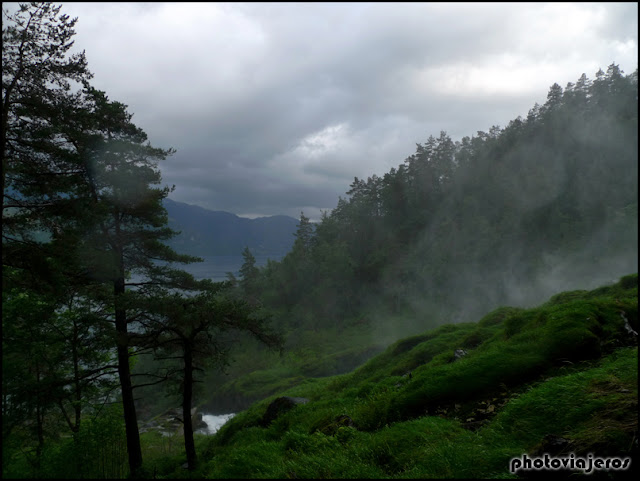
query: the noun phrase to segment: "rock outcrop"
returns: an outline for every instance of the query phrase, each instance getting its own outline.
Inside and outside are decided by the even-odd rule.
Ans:
[[[183,432],[182,408],[173,408],[166,411],[162,414],[145,423],[140,429],[140,432],[145,432],[153,429],[161,432],[166,435],[178,434],[183,436],[184,430]],[[206,429],[208,425],[204,422],[202,413],[195,407],[191,411],[192,427],[194,432],[200,429]]]
[[[305,404],[310,401],[305,398],[284,396],[276,399],[268,406],[260,424],[265,427],[269,425],[282,414],[290,410],[300,404]]]

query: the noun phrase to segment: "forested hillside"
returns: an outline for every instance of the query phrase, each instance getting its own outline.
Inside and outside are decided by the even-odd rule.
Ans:
[[[605,72],[598,70],[593,81],[584,74],[574,83],[550,86],[545,105],[533,105],[526,118],[516,118],[503,128],[497,127],[454,141],[444,131],[417,145],[416,152],[381,177],[355,178],[344,198],[313,230],[301,231],[292,251],[279,263],[272,263],[251,282],[266,306],[287,311],[281,322],[298,327],[344,326],[353,322],[385,323],[387,314],[409,318],[408,326],[398,327],[398,332],[423,328],[434,323],[466,321],[501,304],[532,305],[559,290],[592,287],[636,269],[638,258],[638,156],[637,71],[625,76],[614,63]]]

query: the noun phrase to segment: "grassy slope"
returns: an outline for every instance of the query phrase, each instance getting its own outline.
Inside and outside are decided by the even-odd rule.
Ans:
[[[200,438],[201,465],[196,475],[207,477],[313,477],[409,478],[424,477],[513,477],[508,470],[509,458],[546,449],[545,436],[561,436],[569,441],[564,453],[628,456],[637,452],[637,340],[626,331],[624,318],[638,331],[637,275],[625,276],[617,284],[590,291],[565,292],[534,309],[499,308],[477,322],[442,326],[424,334],[400,340],[353,372],[339,376],[305,379],[301,384],[255,404],[228,423],[214,438]],[[306,396],[311,402],[289,411],[265,429],[258,424],[269,402],[279,395]],[[454,351],[461,348],[469,353],[454,362]],[[165,475],[185,476],[179,470]],[[344,420],[348,415],[353,425]]]
[[[311,377],[323,377],[348,372],[361,365],[368,359],[384,350],[386,344],[372,341],[369,326],[352,326],[346,329],[326,329],[315,331],[296,330],[288,334],[288,343],[281,357],[275,352],[269,351],[254,340],[246,338],[240,344],[244,349],[232,352],[233,361],[227,370],[227,375],[214,371],[209,372],[203,384],[205,389],[198,399],[207,399],[199,405],[203,411],[220,413],[235,412],[246,409],[255,402],[292,387]]]

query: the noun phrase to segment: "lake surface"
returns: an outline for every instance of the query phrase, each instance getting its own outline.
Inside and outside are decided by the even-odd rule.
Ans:
[[[227,272],[232,272],[236,277],[240,276],[239,271],[244,261],[243,255],[237,256],[201,256],[204,260],[203,262],[183,265],[177,264],[178,267],[190,273],[197,279],[210,279],[216,282],[228,280]],[[279,261],[285,256],[267,255],[269,256],[254,256],[256,260],[256,267],[261,267],[266,265],[268,260]]]

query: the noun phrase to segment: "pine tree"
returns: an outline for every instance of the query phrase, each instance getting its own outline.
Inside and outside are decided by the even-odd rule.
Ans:
[[[312,246],[314,229],[309,218],[305,216],[303,212],[301,212],[299,223],[296,232],[294,233],[295,239],[293,249],[292,249],[296,256],[302,257],[306,257],[309,253]]]
[[[186,297],[178,293],[169,294],[149,300],[143,315],[153,328],[156,336],[154,343],[157,359],[181,360],[181,372],[178,380],[182,399],[182,418],[186,456],[189,470],[196,468],[197,456],[193,436],[193,427],[191,417],[194,384],[198,381],[196,372],[202,372],[205,365],[221,368],[228,364],[230,344],[224,334],[230,331],[244,331],[270,348],[282,349],[283,339],[279,334],[272,332],[268,325],[270,318],[261,311],[257,311],[246,302],[233,297],[226,289],[228,283],[217,283],[205,282],[207,289],[194,297]]]
[[[175,233],[167,227],[167,216],[161,202],[172,189],[159,186],[161,179],[157,163],[174,152],[152,147],[143,131],[133,124],[125,105],[109,100],[105,93],[91,87],[84,53],[65,58],[72,42],[74,20],[59,14],[60,7],[38,3],[22,6],[15,15],[4,14],[8,21],[3,29],[3,127],[2,131],[3,179],[3,280],[9,280],[7,287],[33,290],[34,294],[51,296],[53,305],[62,306],[74,296],[93,300],[95,311],[105,313],[102,319],[116,327],[110,338],[114,340],[124,413],[131,476],[139,475],[142,462],[129,361],[131,355],[146,347],[153,334],[138,322],[144,302],[169,288],[187,290],[197,288],[197,283],[189,274],[173,267],[173,262],[192,262],[198,258],[178,255],[163,243]],[[71,93],[71,81],[83,89]],[[6,275],[18,269],[18,275]]]
[[[255,302],[256,288],[256,284],[259,274],[259,269],[255,266],[256,260],[255,258],[247,246],[246,246],[242,253],[243,259],[243,263],[240,269],[241,278],[240,285],[246,296],[253,302]]]
[[[139,475],[142,459],[129,362],[131,349],[145,349],[145,326],[137,322],[144,299],[160,295],[167,288],[187,290],[196,289],[198,285],[191,275],[172,267],[173,262],[194,262],[198,258],[179,255],[163,243],[176,233],[166,226],[167,215],[161,201],[172,191],[169,187],[156,187],[162,180],[156,163],[174,153],[171,149],[165,150],[152,147],[148,142],[146,134],[132,123],[125,105],[110,101],[104,93],[85,84],[83,105],[74,111],[75,122],[65,133],[77,151],[78,169],[83,173],[83,183],[77,187],[77,203],[90,206],[82,223],[84,231],[76,240],[76,258],[92,281],[112,288],[112,295],[105,301],[113,308],[118,367],[125,421],[130,470],[133,476]],[[129,280],[131,273],[143,279]],[[156,261],[165,261],[166,265],[159,265]]]
[[[7,209],[28,208],[33,214],[36,208],[44,209],[51,206],[51,202],[44,202],[43,196],[36,202],[30,202],[24,198],[39,191],[43,186],[68,172],[69,165],[65,161],[65,147],[60,145],[55,126],[50,125],[52,112],[63,103],[77,95],[71,92],[71,82],[81,83],[89,80],[93,76],[88,70],[84,52],[67,57],[67,53],[73,44],[74,26],[77,19],[70,20],[67,15],[59,15],[61,6],[36,2],[22,5],[14,15],[3,10],[2,52],[2,127],[1,131],[2,161],[2,186],[3,224],[7,217]]]
[[[91,77],[84,52],[70,56],[66,54],[73,44],[74,26],[77,20],[60,14],[60,6],[36,2],[29,4],[21,4],[17,12],[10,14],[3,9],[2,75],[2,127],[0,131],[2,151],[2,196],[3,266],[8,265],[20,269],[23,273],[19,280],[24,284],[38,284],[39,288],[55,289],[64,284],[52,265],[52,246],[44,245],[59,228],[57,218],[67,210],[68,192],[76,181],[75,160],[69,146],[60,136],[60,126],[56,119],[58,112],[78,98],[79,92],[72,92],[71,83],[87,82]]]

